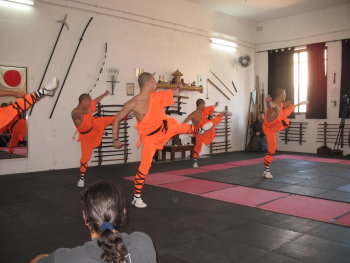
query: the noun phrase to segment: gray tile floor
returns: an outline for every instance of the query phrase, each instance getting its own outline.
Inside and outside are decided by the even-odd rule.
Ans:
[[[279,191],[323,198],[332,200],[350,202],[350,165],[332,164],[319,162],[303,161],[290,159],[274,160],[270,168],[274,178],[267,180],[261,177],[264,168],[263,164],[258,164],[239,167],[235,167],[223,170],[218,170],[208,173],[203,173],[190,175],[191,177],[204,179],[227,183],[254,187],[263,189]]]
[[[128,206],[128,221],[124,232],[141,231],[151,235],[158,253],[158,262],[171,263],[200,263],[262,262],[271,263],[330,262],[337,263],[350,261],[350,228],[315,221],[218,201],[147,185],[143,196],[149,207],[145,209],[138,209]],[[0,262],[27,262],[37,253],[49,253],[59,247],[74,247],[88,240],[89,236],[81,218],[79,199],[79,190],[75,185],[78,178],[78,168],[68,170],[52,171],[5,176],[0,176]],[[317,196],[328,193],[331,199],[345,199],[347,191],[339,191],[339,186],[334,185],[343,182],[341,178],[345,179],[343,185],[350,185],[350,177],[346,176],[346,167],[334,165],[317,166],[313,163],[303,162],[298,167],[298,161],[289,162],[288,173],[281,174],[277,173],[278,166],[286,166],[286,162],[275,162],[272,170],[275,176],[273,180],[267,181],[260,178],[262,165],[252,166],[252,171],[247,170],[222,174],[215,172],[205,174],[217,178],[233,178],[237,175],[242,180],[248,178],[246,183],[258,187]],[[115,165],[91,168],[87,177],[88,183],[98,180],[112,180],[122,184],[129,202],[132,196],[132,183],[122,178],[133,175],[137,169],[137,162],[124,165]],[[215,156],[201,160],[201,165],[241,160],[259,157],[259,154],[239,152]],[[191,160],[155,164],[152,171],[157,172],[191,167]],[[322,188],[303,185],[308,181],[317,183],[318,177],[317,171],[323,171],[321,177],[329,178],[330,184],[325,184],[322,178]],[[303,181],[295,180],[300,168]],[[291,181],[286,179],[293,174]],[[342,171],[341,175],[334,171]]]

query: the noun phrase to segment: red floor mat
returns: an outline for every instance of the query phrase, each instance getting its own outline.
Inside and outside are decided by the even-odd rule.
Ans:
[[[342,225],[350,227],[350,214],[347,215],[341,218],[336,221],[336,224]]]
[[[178,175],[188,175],[201,173],[210,172],[210,170],[201,168],[187,168],[189,169],[184,169],[169,171],[166,172],[168,173]]]
[[[255,207],[263,203],[277,199],[277,198],[286,197],[290,194],[260,189],[253,188],[241,186],[225,189],[212,192],[201,195],[201,196],[218,200],[232,203]]]
[[[198,195],[200,194],[218,190],[220,189],[236,187],[229,184],[222,183],[205,180],[199,179],[191,179],[191,180],[176,182],[162,185],[162,187],[169,189],[187,193],[192,194]]]
[[[334,219],[350,211],[350,204],[346,203],[339,202],[309,197],[295,195],[291,195],[291,196],[260,206],[260,208],[271,211],[292,215],[301,217],[323,221],[330,222]]]

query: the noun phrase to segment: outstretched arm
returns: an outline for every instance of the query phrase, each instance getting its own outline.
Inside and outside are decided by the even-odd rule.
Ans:
[[[19,97],[17,98],[23,97],[25,96],[25,92],[23,91],[18,91],[4,90],[0,90],[0,97],[6,96],[10,96]]]
[[[114,147],[117,148],[118,148],[122,147],[123,143],[119,141],[119,130],[120,122],[132,111],[134,106],[134,102],[131,100],[127,102],[121,110],[116,116],[112,125],[112,130]]]
[[[309,104],[309,102],[307,99],[306,101],[302,101],[295,105],[295,107],[302,106],[300,105],[305,105]]]
[[[219,104],[219,102],[216,102],[213,106],[213,107],[217,107]]]
[[[178,95],[181,91],[183,87],[182,83],[178,83],[176,88],[174,90],[173,88],[173,93],[174,95]]]
[[[94,99],[96,103],[96,104],[100,102],[103,98],[109,95],[110,93],[107,89],[103,94],[98,97]]]
[[[189,123],[187,122],[191,121],[193,113],[191,113],[191,114],[187,116],[183,122],[184,123]]]

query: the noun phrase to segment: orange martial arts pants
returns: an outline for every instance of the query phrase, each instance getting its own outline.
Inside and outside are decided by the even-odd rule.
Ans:
[[[194,149],[193,156],[194,159],[198,159],[202,148],[203,144],[208,145],[212,142],[215,137],[215,126],[219,124],[221,122],[224,115],[220,113],[214,118],[207,121],[213,123],[213,125],[212,129],[208,131],[204,134],[196,134],[195,137],[195,145]]]
[[[18,143],[24,140],[26,133],[26,119],[19,119],[15,124],[13,128],[11,128],[11,138],[9,144],[9,154],[13,154],[14,152],[14,150]]]
[[[101,143],[104,132],[104,130],[107,126],[111,125],[115,118],[114,116],[112,117],[103,117],[95,118],[94,121],[94,125],[92,129],[89,133],[85,134],[80,134],[81,148],[81,153],[82,153],[80,161],[80,172],[83,174],[87,171],[88,163],[91,157],[94,148],[98,147]]]
[[[39,99],[38,95],[34,92],[35,93],[26,94],[25,97],[16,99],[16,102],[8,106],[2,107],[0,107],[0,129],[7,125],[9,123],[17,116],[21,114],[31,107],[35,102],[39,100]]]
[[[158,132],[151,135],[145,135],[141,137],[142,148],[141,155],[141,162],[134,180],[134,194],[141,194],[142,190],[144,186],[146,177],[148,174],[152,163],[153,157],[156,151],[163,149],[164,144],[168,141],[174,136],[178,134],[190,134],[194,132],[194,127],[191,125],[183,123],[179,123],[173,118],[168,119],[167,128],[163,126]]]
[[[290,121],[286,118],[289,116],[294,112],[295,106],[292,104],[286,108],[282,110],[281,114],[281,118],[278,118],[270,122],[265,121],[263,125],[263,130],[266,137],[266,139],[268,146],[267,152],[264,159],[265,167],[269,167],[271,165],[273,157],[272,156],[276,153],[277,147],[277,139],[276,137],[278,132],[284,129],[289,127],[290,123]]]

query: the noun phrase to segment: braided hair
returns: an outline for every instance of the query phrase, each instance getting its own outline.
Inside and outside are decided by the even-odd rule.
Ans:
[[[119,185],[115,185],[110,182],[102,181],[94,184],[87,188],[82,195],[81,200],[84,218],[91,231],[99,234],[99,237],[97,241],[98,245],[103,251],[101,257],[104,262],[122,263],[125,262],[125,256],[127,255],[127,251],[120,234],[117,230],[124,224],[126,219],[125,210],[125,200],[121,189]]]

